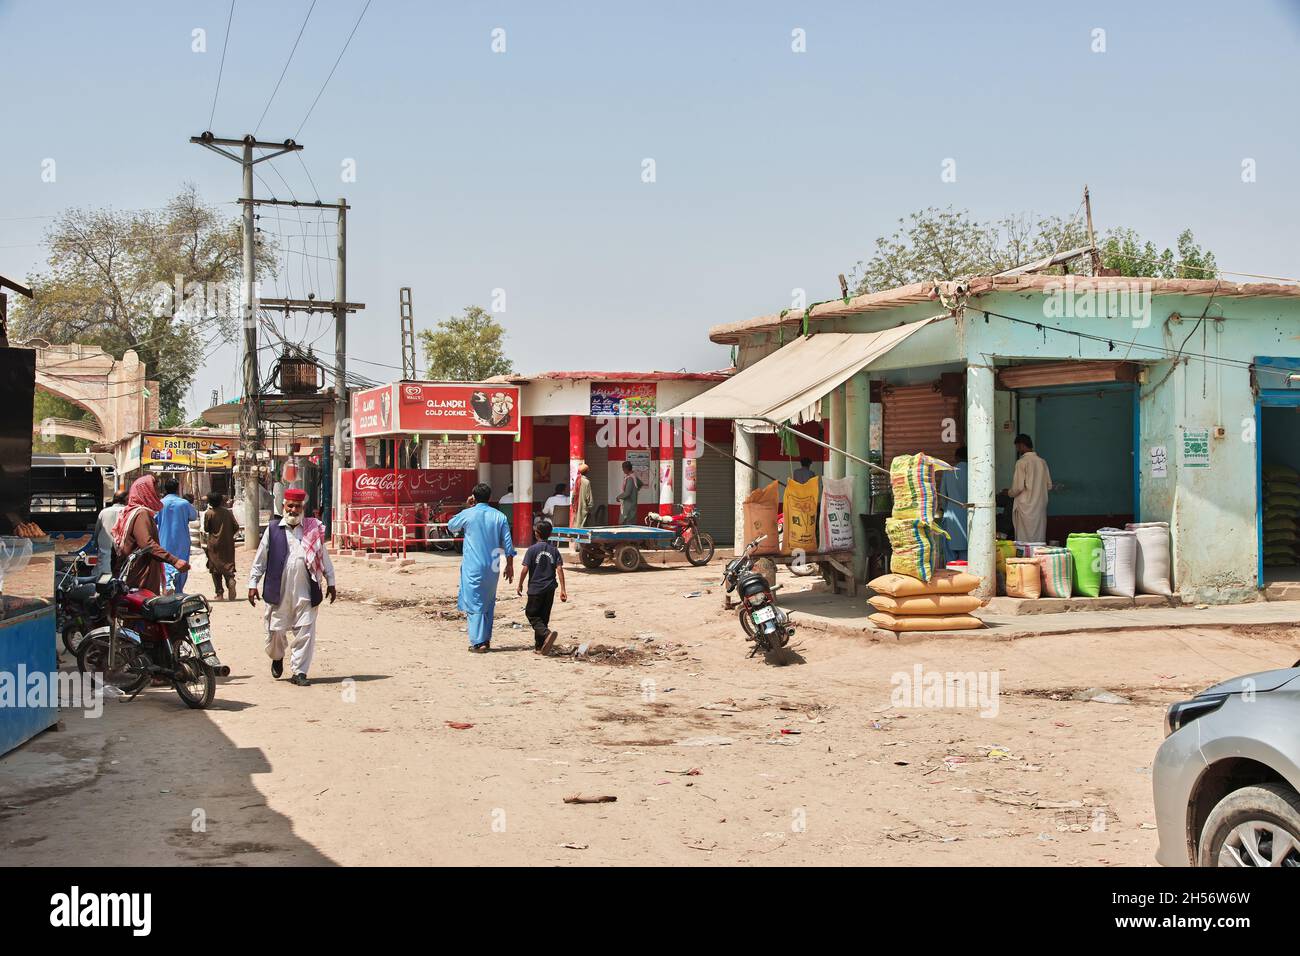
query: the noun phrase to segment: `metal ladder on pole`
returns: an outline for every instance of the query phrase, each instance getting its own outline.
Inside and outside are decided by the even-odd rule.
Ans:
[[[417,378],[415,343],[413,323],[413,308],[410,287],[401,287],[399,295],[400,299],[400,312],[403,379],[412,380]]]

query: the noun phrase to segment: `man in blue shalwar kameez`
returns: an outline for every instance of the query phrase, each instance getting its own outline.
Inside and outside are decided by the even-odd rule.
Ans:
[[[498,510],[490,505],[491,489],[486,483],[478,483],[474,487],[466,508],[451,518],[447,526],[451,532],[463,532],[463,553],[457,606],[468,617],[469,651],[477,653],[489,652],[500,567],[498,560],[505,559],[505,579],[513,582],[513,558],[516,552],[512,542],[508,519]]]
[[[966,502],[968,493],[968,473],[967,450],[964,445],[957,449],[952,470],[940,472],[939,492],[950,500],[941,500],[943,511],[940,527],[949,535],[943,542],[945,563],[957,560],[966,561],[968,553],[968,522],[967,509],[954,502]]]
[[[190,524],[198,519],[198,514],[193,505],[179,494],[180,488],[179,483],[174,477],[163,481],[165,496],[162,500],[162,507],[157,516],[158,539],[162,547],[174,556],[188,561],[191,551],[191,541]],[[189,572],[179,572],[173,567],[165,566],[165,590],[183,594]]]

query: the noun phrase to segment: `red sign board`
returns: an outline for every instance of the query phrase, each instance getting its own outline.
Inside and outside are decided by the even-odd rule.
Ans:
[[[397,395],[398,431],[409,433],[471,434],[476,433],[515,434],[519,433],[520,391],[519,386],[476,383],[424,383],[402,382],[393,386]]]
[[[385,385],[355,393],[352,399],[352,424],[354,437],[370,437],[394,432],[392,409],[392,385]]]
[[[475,471],[360,469],[343,469],[340,473],[340,498],[342,503],[352,505],[400,505],[436,503],[445,499],[463,503],[477,479]]]

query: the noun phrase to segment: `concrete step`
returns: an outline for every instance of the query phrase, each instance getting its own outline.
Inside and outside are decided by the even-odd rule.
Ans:
[[[991,599],[983,610],[998,617],[1085,611],[1113,611],[1140,608],[1178,608],[1183,603],[1178,595],[1170,596],[1140,594],[1132,598],[1116,596],[1026,599],[1002,596]]]

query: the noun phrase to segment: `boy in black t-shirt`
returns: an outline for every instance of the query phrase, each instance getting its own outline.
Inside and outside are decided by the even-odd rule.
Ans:
[[[528,548],[523,559],[521,572],[516,590],[521,595],[527,579],[528,595],[525,614],[535,633],[535,653],[545,655],[550,652],[558,635],[556,631],[550,629],[549,622],[558,581],[561,602],[568,602],[561,556],[557,546],[549,541],[553,526],[549,520],[542,518],[534,523],[535,543]]]

